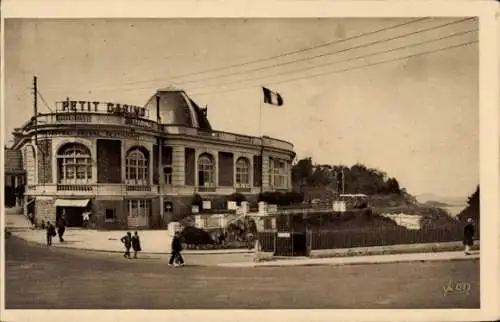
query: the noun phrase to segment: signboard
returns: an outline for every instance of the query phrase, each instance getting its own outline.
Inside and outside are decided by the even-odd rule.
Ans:
[[[211,201],[209,200],[203,200],[202,207],[202,209],[211,209]]]
[[[56,103],[56,112],[94,112],[92,113],[101,112],[105,112],[109,114],[132,114],[139,117],[146,117],[146,109],[143,107],[132,105],[107,102],[91,101],[85,101],[67,100],[65,101],[61,101]]]
[[[199,206],[195,205],[193,205],[192,208],[192,213],[199,213]]]
[[[228,201],[227,204],[227,209],[230,210],[236,210],[238,207],[236,201]]]
[[[287,232],[280,232],[277,234],[278,238],[290,238],[291,236],[291,234]]]

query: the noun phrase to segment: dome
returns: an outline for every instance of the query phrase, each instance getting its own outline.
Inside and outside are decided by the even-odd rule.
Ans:
[[[145,106],[149,110],[153,112],[149,115],[156,115],[156,100],[155,96],[158,95],[160,98],[159,108],[160,120],[162,124],[185,126],[207,131],[211,131],[212,129],[206,115],[206,110],[200,108],[183,90],[171,87],[163,89],[159,89],[156,94],[149,99]]]

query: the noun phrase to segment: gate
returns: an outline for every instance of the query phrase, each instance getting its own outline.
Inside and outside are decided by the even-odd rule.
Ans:
[[[288,214],[284,215],[276,216],[276,224],[277,232],[275,238],[275,247],[274,256],[285,256],[289,257],[296,256],[309,256],[311,248],[311,234],[308,228],[305,216],[305,214]]]

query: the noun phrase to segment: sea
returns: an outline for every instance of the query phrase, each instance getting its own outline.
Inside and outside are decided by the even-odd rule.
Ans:
[[[439,207],[443,209],[444,209],[449,212],[452,217],[456,217],[462,210],[466,208],[466,205],[462,205],[464,206],[453,206]]]

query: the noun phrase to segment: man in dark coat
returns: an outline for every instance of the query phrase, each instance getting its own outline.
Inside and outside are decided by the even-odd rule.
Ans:
[[[175,262],[176,258],[180,266],[184,266],[184,261],[181,255],[182,246],[179,232],[176,232],[173,238],[171,248],[171,255],[169,263],[170,268],[174,265],[174,260]]]
[[[46,228],[47,246],[51,246],[52,244],[52,237],[56,235],[55,227],[49,222],[51,221],[47,221]]]
[[[59,219],[56,224],[57,226],[57,232],[60,242],[64,242],[63,236],[65,232],[66,227],[66,223],[64,211],[63,213]]]
[[[467,223],[464,228],[464,234],[463,243],[465,247],[464,251],[466,255],[470,255],[470,247],[473,245],[474,241],[474,228],[473,221],[470,217],[467,221]]]
[[[120,241],[122,242],[125,248],[125,252],[123,256],[126,258],[131,259],[130,250],[132,242],[132,237],[131,232],[127,232],[125,236],[122,237]]]

